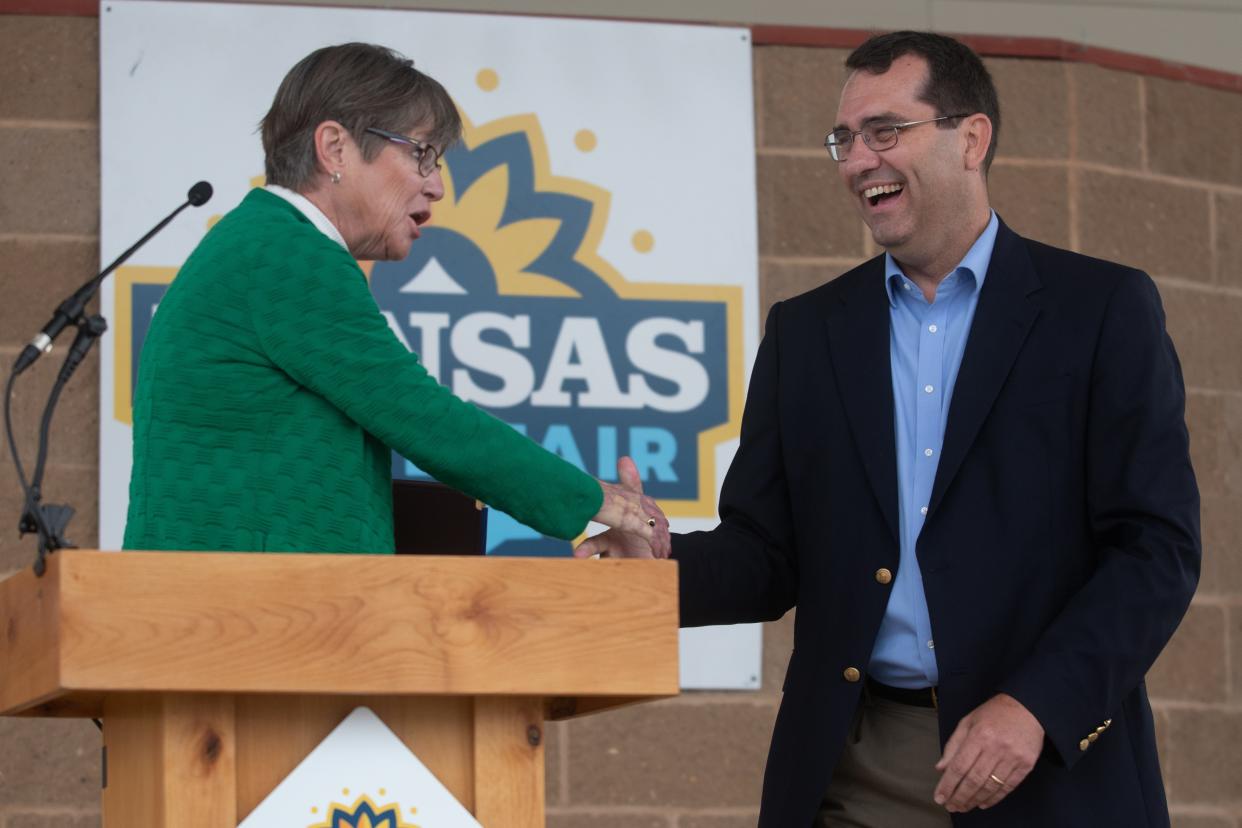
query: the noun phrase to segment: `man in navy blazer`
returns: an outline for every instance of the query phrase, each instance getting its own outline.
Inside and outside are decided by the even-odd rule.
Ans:
[[[1189,458],[1182,376],[1154,283],[1140,271],[1029,241],[1010,230],[989,207],[986,177],[1000,120],[994,87],[979,58],[962,44],[940,35],[901,32],[874,38],[854,52],[828,149],[857,208],[885,253],[811,292],[772,307],[753,371],[738,451],[725,480],[717,529],[673,537],[673,555],[680,563],[682,624],[687,626],[773,620],[797,606],[794,642],[765,774],[760,825],[770,828],[847,825],[892,828],[912,826],[1168,826],[1169,820],[1143,678],[1184,614],[1197,582],[1200,557],[1198,491]],[[579,554],[643,555],[642,542],[609,532],[584,544]]]

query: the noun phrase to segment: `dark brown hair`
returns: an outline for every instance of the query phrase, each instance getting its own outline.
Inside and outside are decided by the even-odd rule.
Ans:
[[[325,120],[336,120],[347,129],[368,162],[376,156],[386,141],[365,131],[369,126],[407,135],[416,129],[441,153],[459,139],[462,127],[460,117],[449,95],[440,83],[414,68],[413,61],[388,48],[364,43],[349,43],[317,49],[297,63],[283,79],[270,109],[260,123],[267,182],[298,190],[309,184],[317,170],[313,131]]]
[[[950,37],[930,32],[900,31],[871,37],[850,54],[845,63],[848,69],[876,74],[886,73],[896,59],[908,54],[919,56],[929,64],[928,80],[918,98],[934,107],[938,116],[966,113],[982,113],[992,121],[993,132],[982,170],[986,174],[994,157],[1000,130],[1000,110],[997,93],[991,77],[979,56],[967,46]],[[956,122],[946,121],[936,125],[943,128],[956,127]]]

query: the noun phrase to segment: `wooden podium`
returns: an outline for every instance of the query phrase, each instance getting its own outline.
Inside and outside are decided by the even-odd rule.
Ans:
[[[0,715],[102,718],[105,753],[104,823],[107,828],[235,828],[355,706],[370,706],[485,828],[527,828],[544,825],[543,722],[678,692],[677,572],[674,562],[360,555],[99,552],[67,549],[52,556],[43,579],[25,570],[0,583]]]

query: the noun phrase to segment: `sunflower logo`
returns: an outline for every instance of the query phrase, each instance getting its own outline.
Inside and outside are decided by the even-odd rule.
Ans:
[[[438,380],[594,476],[612,480],[619,455],[635,458],[648,493],[662,500],[671,516],[709,517],[715,513],[716,446],[737,436],[742,400],[741,288],[731,285],[627,280],[599,251],[609,220],[611,194],[593,183],[554,174],[546,140],[537,116],[525,113],[475,126],[465,116],[462,143],[446,154],[443,174],[445,197],[435,206],[433,219],[404,262],[375,262],[370,271],[372,291],[393,328]],[[569,554],[569,544],[547,539],[494,510],[489,518],[488,551],[503,554]],[[649,253],[656,241],[648,230],[633,233],[634,250]],[[422,472],[400,458],[394,458],[394,477],[419,478]],[[595,146],[581,132],[575,142],[581,148]]]
[[[326,820],[307,826],[307,828],[421,828],[416,824],[407,822],[402,819],[400,806],[395,803],[379,806],[368,795],[362,794],[350,805],[334,802],[328,806]],[[416,813],[416,808],[409,808],[411,814]],[[384,795],[384,790],[380,788],[380,795]]]

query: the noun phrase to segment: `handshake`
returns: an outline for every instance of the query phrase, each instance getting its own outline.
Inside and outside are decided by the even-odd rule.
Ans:
[[[603,494],[603,504],[592,520],[610,527],[607,531],[584,540],[574,549],[574,556],[581,558],[597,555],[601,557],[666,558],[670,556],[671,546],[668,520],[654,499],[643,494],[641,479],[634,461],[629,456],[620,458],[617,465],[619,484],[599,481]]]

